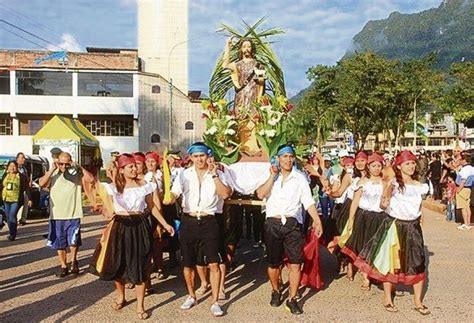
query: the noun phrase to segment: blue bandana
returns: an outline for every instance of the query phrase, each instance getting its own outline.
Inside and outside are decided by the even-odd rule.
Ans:
[[[290,146],[285,146],[281,148],[278,150],[277,155],[278,157],[283,155],[286,154],[292,154],[294,157],[296,154],[294,148]]]
[[[187,154],[191,155],[194,153],[204,153],[210,156],[214,155],[213,154],[212,151],[209,147],[204,144],[200,143],[195,143],[188,148],[187,153]]]

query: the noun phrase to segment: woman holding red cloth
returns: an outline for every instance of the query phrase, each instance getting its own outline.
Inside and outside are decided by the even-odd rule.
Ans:
[[[384,292],[384,306],[387,311],[394,312],[399,311],[393,304],[392,296],[394,284],[413,285],[415,310],[424,316],[431,313],[422,302],[422,292],[425,280],[425,257],[423,236],[421,226],[421,205],[423,196],[427,194],[429,190],[428,185],[417,182],[416,165],[416,158],[414,154],[408,151],[403,151],[397,155],[393,168],[396,179],[388,179],[384,184],[385,188],[380,207],[385,208],[388,216],[371,239],[367,242],[354,263],[359,269],[373,279],[383,282]]]

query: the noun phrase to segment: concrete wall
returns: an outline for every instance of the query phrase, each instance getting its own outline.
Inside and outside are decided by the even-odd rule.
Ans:
[[[161,151],[169,145],[170,90],[169,83],[164,79],[156,75],[140,74],[140,81],[139,110],[139,126],[140,150],[147,151],[157,149]],[[176,89],[173,90],[173,100],[171,132],[171,148],[183,151],[194,141],[200,140],[205,129],[204,121],[201,117],[201,107],[200,103],[194,103],[190,101],[188,97]],[[151,144],[151,137],[154,133],[159,134],[162,141],[158,144]],[[185,124],[188,120],[194,122],[194,130],[185,130]],[[152,85],[157,85],[161,88],[159,94],[152,93]]]
[[[159,74],[168,79],[173,78],[173,84],[179,88],[183,93],[187,95],[189,85],[188,78],[188,0],[157,0],[153,1],[147,0],[138,0],[138,55],[142,60],[143,63],[142,68],[144,72]]]

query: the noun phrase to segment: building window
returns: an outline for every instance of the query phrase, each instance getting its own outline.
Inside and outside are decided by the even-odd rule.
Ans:
[[[21,119],[19,120],[20,124],[20,135],[34,135],[50,120],[42,119]]]
[[[10,94],[10,71],[8,70],[0,70],[0,94]]]
[[[193,122],[189,121],[185,123],[185,130],[192,130],[194,129],[194,125]]]
[[[442,139],[436,138],[437,139],[432,138],[430,139],[429,140],[429,145],[432,146],[442,146]]]
[[[78,73],[78,96],[96,96],[119,97],[133,97],[133,74],[113,73]]]
[[[162,91],[161,90],[160,86],[156,85],[155,85],[153,86],[152,87],[152,93],[154,94],[158,94]]]
[[[161,141],[160,135],[158,134],[153,134],[151,137],[151,143],[160,143]]]
[[[80,116],[80,120],[84,125],[93,135],[98,136],[134,136],[134,121],[132,116]]]
[[[42,71],[17,71],[16,76],[18,84],[18,95],[41,95],[64,96],[72,96],[72,74],[64,72]]]
[[[12,118],[8,115],[0,115],[0,135],[13,135],[13,123]]]

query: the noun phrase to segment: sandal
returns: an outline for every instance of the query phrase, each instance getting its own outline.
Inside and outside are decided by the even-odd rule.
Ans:
[[[145,320],[149,318],[149,314],[145,311],[141,311],[143,312],[137,312],[137,315],[140,320]]]
[[[366,291],[370,291],[371,289],[371,284],[369,283],[368,285],[362,284],[360,287],[360,289]]]
[[[424,316],[427,315],[429,315],[431,313],[427,306],[423,305],[420,307],[415,307],[414,310],[415,310],[419,313]]]
[[[115,301],[113,305],[112,306],[113,309],[117,311],[121,310],[126,304],[126,301],[125,300],[120,303],[119,303]]]
[[[388,304],[384,305],[385,310],[392,313],[398,312],[398,308],[396,307],[392,304]]]
[[[207,285],[203,285],[199,288],[196,290],[196,294],[201,295],[203,295],[209,290],[210,286],[208,283]]]

